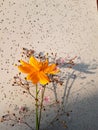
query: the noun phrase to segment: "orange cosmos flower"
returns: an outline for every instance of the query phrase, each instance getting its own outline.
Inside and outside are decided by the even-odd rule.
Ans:
[[[50,80],[49,79],[47,75],[48,74],[55,74],[60,71],[56,68],[56,64],[54,64],[48,65],[48,61],[47,59],[44,61],[42,61],[44,62],[36,60],[33,56],[31,58],[30,56],[29,63],[26,62],[22,60],[20,60],[21,65],[18,66],[19,70],[22,72],[27,74],[27,75],[26,79],[29,80],[30,80],[34,83],[32,84],[38,84],[36,83],[41,82],[39,83],[44,85],[48,83],[49,83]]]

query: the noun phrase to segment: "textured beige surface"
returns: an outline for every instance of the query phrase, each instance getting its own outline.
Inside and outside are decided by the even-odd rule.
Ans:
[[[67,88],[72,88],[68,90],[70,91],[66,91],[68,98],[65,99],[65,107],[66,111],[73,110],[69,118],[63,116],[62,118],[67,121],[68,126],[68,130],[98,130],[98,13],[96,9],[96,0],[35,0],[0,0],[0,117],[8,110],[15,111],[13,106],[20,106],[23,104],[27,104],[28,107],[32,108],[32,102],[30,98],[22,94],[22,90],[18,87],[13,87],[11,84],[12,77],[17,73],[17,69],[13,66],[20,58],[21,48],[25,47],[29,49],[34,48],[38,52],[57,52],[58,57],[63,57],[69,56],[73,57],[76,56],[78,57],[76,61],[77,65],[71,70],[67,70],[70,74],[74,71],[76,78],[76,80],[70,79],[67,85]],[[21,130],[30,129],[22,125],[17,124],[14,128],[9,125],[2,123],[0,125],[0,130]],[[65,79],[65,85],[61,88],[58,87],[58,91],[57,91],[59,98],[62,97],[64,91],[66,87],[66,83],[68,79]],[[47,129],[61,130],[65,129],[58,124],[51,128],[47,128]],[[50,109],[48,112],[51,118],[52,112]],[[43,126],[48,126],[44,121]],[[64,73],[66,70],[66,68],[63,68]]]

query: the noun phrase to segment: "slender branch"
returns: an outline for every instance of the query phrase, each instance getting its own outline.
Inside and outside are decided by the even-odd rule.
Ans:
[[[28,91],[28,94],[31,94],[29,95],[35,99],[35,97],[30,93],[32,92]]]
[[[36,102],[36,130],[39,130],[38,117],[38,87],[36,83],[36,100],[35,98]]]
[[[27,125],[31,130],[35,130],[26,122],[23,122],[23,124]]]
[[[44,85],[44,88],[42,92],[41,99],[40,109],[39,116],[39,127],[40,129],[40,124],[41,120],[42,112],[43,103],[45,90],[46,87]]]

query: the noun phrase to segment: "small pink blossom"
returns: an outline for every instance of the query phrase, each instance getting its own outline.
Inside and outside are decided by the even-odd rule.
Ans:
[[[47,104],[48,103],[50,102],[50,97],[49,96],[45,96],[44,100]]]
[[[64,64],[65,63],[65,59],[63,58],[60,60],[61,64]]]

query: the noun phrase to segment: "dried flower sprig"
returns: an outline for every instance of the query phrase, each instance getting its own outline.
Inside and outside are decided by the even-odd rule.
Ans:
[[[22,107],[18,107],[17,111],[19,112],[16,114],[9,111],[8,110],[7,114],[3,115],[0,120],[0,122],[12,121],[12,123],[10,124],[13,128],[16,124],[25,124],[27,126],[32,130],[34,130],[33,127],[30,126],[25,120],[25,119],[28,115],[29,117],[31,113],[30,113],[28,108],[25,106],[20,106]],[[17,116],[17,114],[18,114],[18,115]]]
[[[35,50],[29,50],[23,47],[22,58],[26,60],[28,62],[26,62],[23,60],[19,60],[19,65],[16,65],[18,68],[20,72],[13,78],[13,86],[19,86],[24,89],[23,92],[28,94],[35,100],[36,104],[35,103],[36,111],[35,109],[36,115],[36,130],[39,130],[42,116],[42,111],[46,111],[46,107],[60,104],[60,102],[57,97],[53,103],[49,104],[50,100],[48,95],[46,96],[44,95],[45,93],[46,88],[52,90],[48,85],[50,83],[57,86],[58,84],[62,86],[64,82],[58,74],[60,71],[57,67],[62,68],[63,66],[66,68],[72,68],[74,64],[75,65],[74,61],[76,58],[76,56],[72,58],[57,58],[57,53],[51,53],[51,55],[50,57],[48,53],[44,55],[43,53],[36,54]],[[25,118],[27,114],[27,109],[24,107],[20,107],[19,110],[20,117],[17,117],[16,114],[7,114],[7,116],[2,116],[1,121],[2,122],[10,120],[15,121],[15,123],[23,123],[33,130],[33,126],[32,128],[23,118]],[[36,93],[34,96],[34,92],[32,95],[31,88],[35,86],[34,85],[36,86]],[[27,74],[27,76],[26,78],[22,78],[21,76],[21,72]],[[55,119],[54,117],[55,121],[57,121],[57,118],[56,117],[61,116],[63,112],[60,113],[56,115]],[[53,87],[53,91],[56,93],[56,89],[57,88]],[[43,102],[48,102],[44,104],[47,106],[44,106]],[[64,112],[67,116],[67,114],[65,111]],[[13,118],[14,116],[14,120]],[[33,82],[30,82],[31,81]],[[42,87],[39,87],[40,86]],[[14,127],[14,124],[13,125]]]
[[[35,99],[36,103],[36,130],[39,130],[40,128],[40,124],[42,112],[42,108],[43,104],[44,96],[46,85],[47,84],[51,81],[50,80],[48,75],[52,74],[51,75],[55,74],[59,72],[59,68],[58,70],[55,63],[54,65],[54,63],[49,65],[49,62],[47,58],[44,61],[40,60],[42,59],[38,60],[33,56],[31,56],[29,60],[29,63],[26,62],[22,60],[20,60],[21,65],[18,66],[19,71],[23,73],[26,73],[27,75],[26,80],[31,80],[34,85],[35,83],[36,89]],[[41,94],[41,98],[40,109],[39,111],[39,104],[38,100],[39,102],[38,93],[39,95],[38,90],[38,83],[42,84],[43,86],[44,84],[44,88]]]

